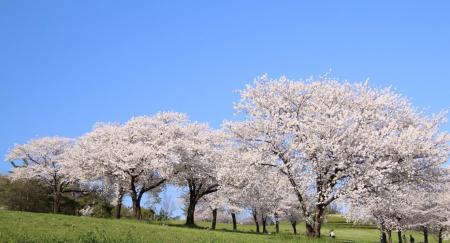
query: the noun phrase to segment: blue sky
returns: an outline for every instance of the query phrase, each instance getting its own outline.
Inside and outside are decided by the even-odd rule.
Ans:
[[[14,143],[23,143],[34,137],[55,135],[75,137],[89,131],[96,121],[125,121],[135,115],[150,115],[158,111],[169,110],[188,113],[192,120],[207,122],[218,128],[224,119],[233,119],[232,103],[238,100],[235,90],[241,89],[254,78],[264,73],[274,77],[285,75],[291,78],[306,78],[312,75],[316,76],[332,70],[332,76],[353,81],[362,81],[369,77],[373,86],[391,86],[410,98],[417,107],[426,108],[428,113],[450,108],[450,1],[398,1],[294,1],[33,1],[0,1],[0,126],[0,154],[4,155]],[[6,173],[10,165],[4,161],[0,166],[0,172]]]

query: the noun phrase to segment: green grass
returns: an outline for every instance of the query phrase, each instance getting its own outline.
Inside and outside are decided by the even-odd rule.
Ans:
[[[157,222],[137,222],[133,220],[124,220],[104,219],[84,217],[9,211],[0,210],[0,242],[93,242],[173,242],[177,243],[188,242],[309,242],[313,243],[340,242],[347,240],[355,242],[378,242],[378,230],[372,226],[362,226],[354,227],[350,224],[345,223],[341,217],[333,215],[329,216],[327,222],[324,226],[322,232],[325,237],[319,240],[308,240],[304,234],[304,223],[297,226],[300,235],[293,235],[289,223],[281,223],[279,234],[262,235],[254,233],[255,225],[238,225],[238,232],[232,232],[231,224],[218,224],[215,231],[205,229],[211,225],[207,222],[198,222],[199,228],[184,228],[181,221]],[[331,241],[326,237],[331,228],[335,229],[337,236],[337,241]],[[422,240],[422,236],[413,231],[417,243]],[[275,232],[274,225],[268,227],[270,232]],[[435,236],[431,236],[431,242],[437,242]]]

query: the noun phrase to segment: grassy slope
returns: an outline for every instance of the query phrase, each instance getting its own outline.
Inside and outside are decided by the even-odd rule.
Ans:
[[[304,224],[297,225],[300,235],[292,236],[290,225],[286,223],[282,223],[280,228],[281,234],[264,235],[252,233],[254,225],[238,225],[239,232],[231,232],[231,224],[218,224],[216,232],[205,229],[194,229],[181,227],[181,222],[169,222],[170,226],[129,220],[117,220],[59,215],[6,211],[0,210],[0,242],[175,242],[179,243],[184,242],[322,242],[331,242],[324,237],[320,240],[309,241],[304,236]],[[377,242],[378,230],[372,227],[361,227],[355,228],[344,222],[340,217],[330,216],[322,231],[325,236],[331,227],[336,230],[338,242],[342,240],[352,240],[356,242]],[[210,225],[205,222],[200,222],[198,226],[205,227]],[[420,242],[422,237],[415,233],[416,242]],[[436,242],[436,238],[432,235],[431,242]],[[274,226],[269,226],[269,231],[274,231]]]

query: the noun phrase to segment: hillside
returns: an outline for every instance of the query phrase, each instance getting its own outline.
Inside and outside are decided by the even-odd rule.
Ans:
[[[297,225],[301,235],[293,236],[291,230],[289,223],[282,223],[280,227],[282,233],[266,235],[254,234],[254,225],[238,225],[238,232],[231,232],[231,225],[225,224],[219,224],[217,230],[213,231],[206,229],[209,224],[205,222],[199,222],[199,228],[188,228],[182,227],[182,222],[176,221],[164,222],[138,222],[131,220],[118,220],[36,213],[8,211],[0,210],[0,242],[7,242],[178,242],[299,242],[377,242],[378,236],[378,230],[370,226],[360,227],[355,227],[345,222],[340,216],[330,216],[322,231],[325,236],[331,228],[335,229],[337,234],[337,241],[332,241],[324,237],[320,240],[310,241],[303,236],[304,230],[304,224]],[[414,233],[417,242],[421,242],[421,235]],[[269,231],[274,232],[274,227],[269,225]],[[431,242],[436,242],[436,238],[432,235]]]

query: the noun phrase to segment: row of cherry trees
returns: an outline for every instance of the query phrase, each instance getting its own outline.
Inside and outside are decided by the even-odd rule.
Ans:
[[[23,145],[16,145],[7,156],[7,160],[11,161],[14,167],[10,175],[13,179],[30,178],[39,178],[50,186],[54,199],[54,213],[60,212],[60,200],[64,192],[96,189],[100,188],[104,192],[111,195],[116,206],[116,217],[120,219],[120,211],[124,196],[129,195],[132,201],[133,212],[136,219],[142,219],[141,202],[144,194],[151,191],[159,190],[167,183],[188,187],[190,197],[186,224],[193,225],[195,206],[200,198],[218,190],[219,185],[216,178],[217,162],[221,160],[224,137],[222,132],[212,130],[206,124],[190,123],[185,115],[171,112],[157,114],[152,117],[136,117],[123,124],[100,123],[95,126],[92,131],[74,140],[58,137],[48,137],[32,140],[28,143]]]
[[[236,213],[245,209],[251,210],[258,231],[261,224],[264,232],[269,218],[278,224],[280,218],[290,219],[296,233],[295,225],[301,219],[305,219],[307,235],[312,238],[320,237],[325,211],[331,203],[346,203],[348,219],[357,222],[375,219],[381,230],[381,240],[386,242],[392,230],[402,231],[411,228],[441,231],[449,227],[448,169],[444,167],[449,155],[449,135],[439,129],[446,114],[428,117],[413,107],[408,100],[389,89],[376,89],[364,84],[352,84],[323,78],[318,81],[295,81],[284,78],[272,79],[263,76],[241,91],[241,99],[235,106],[240,115],[239,121],[225,122],[221,130],[212,129],[205,124],[192,122],[183,114],[168,112],[133,118],[124,124],[108,123],[97,124],[92,131],[76,139],[55,137],[35,139],[24,145],[16,145],[6,157],[14,164],[11,178],[40,178],[52,188],[54,200],[54,211],[58,212],[59,202],[62,193],[87,188],[100,188],[113,196],[119,217],[123,197],[128,194],[132,199],[134,216],[141,219],[141,200],[145,193],[161,189],[164,185],[171,184],[188,188],[186,225],[193,225],[196,205],[200,203],[210,208],[214,217],[219,209],[230,213],[236,228]]]

